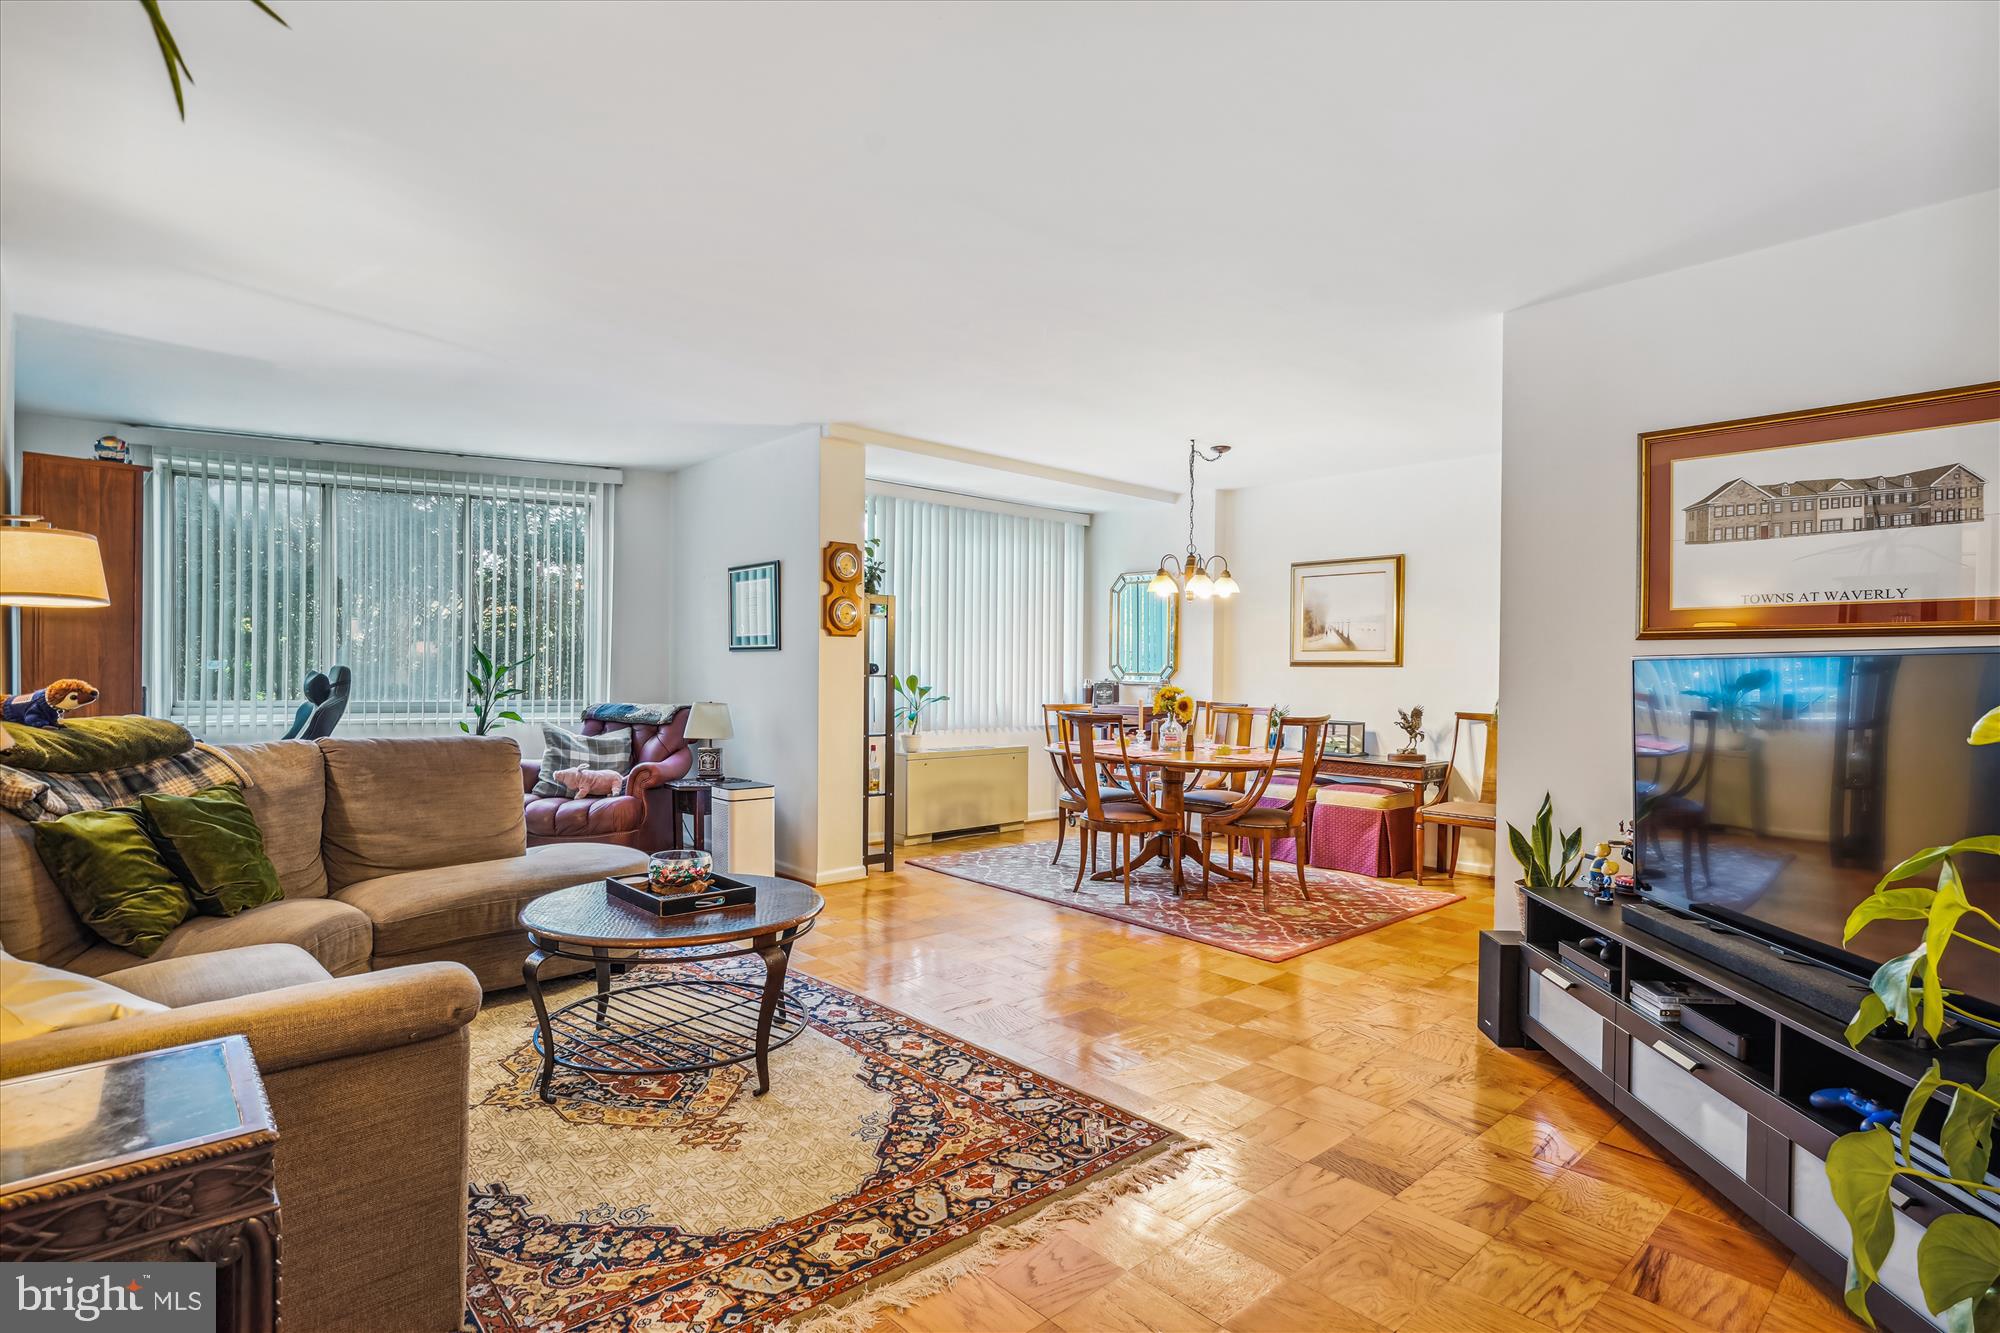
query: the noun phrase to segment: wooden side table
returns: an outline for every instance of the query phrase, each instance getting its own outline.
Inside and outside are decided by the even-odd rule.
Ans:
[[[0,1123],[7,1127],[0,1149],[0,1262],[93,1262],[162,1259],[216,1263],[219,1330],[266,1333],[279,1328],[279,1206],[272,1153],[278,1137],[247,1040],[229,1037],[0,1081]]]

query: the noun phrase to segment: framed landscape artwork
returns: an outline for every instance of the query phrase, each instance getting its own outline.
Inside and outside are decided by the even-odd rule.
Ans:
[[[729,605],[729,651],[776,650],[780,648],[779,561],[752,564],[728,569]]]
[[[1402,661],[1403,579],[1404,556],[1389,556],[1296,563],[1291,566],[1290,627],[1290,661],[1293,666],[1400,666]]]
[[[1766,417],[1640,435],[1640,638],[1893,633],[1989,633],[2000,628],[2000,511],[1993,488],[2000,475],[2000,382]]]

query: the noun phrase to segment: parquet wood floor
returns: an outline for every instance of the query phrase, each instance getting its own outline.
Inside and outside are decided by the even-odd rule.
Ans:
[[[1670,1162],[1544,1055],[1496,1049],[1476,1031],[1476,936],[1492,919],[1491,883],[1460,877],[1465,902],[1276,965],[921,870],[902,868],[827,890],[828,910],[798,952],[799,965],[1213,1145],[1176,1179],[1120,1199],[1096,1219],[1058,1228],[1033,1246],[876,1325],[875,1333],[1292,1333],[1305,1330],[1416,1333],[1810,1333],[1854,1329],[1834,1290],[1728,1204]],[[1047,824],[987,841],[1051,837]]]

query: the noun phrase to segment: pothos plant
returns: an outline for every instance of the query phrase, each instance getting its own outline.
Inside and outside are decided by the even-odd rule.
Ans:
[[[1851,1241],[1845,1298],[1850,1310],[1873,1326],[1865,1300],[1896,1240],[1891,1197],[1897,1177],[1914,1177],[1977,1195],[2000,1195],[2000,1187],[1987,1180],[1996,1115],[2000,1115],[2000,1043],[1990,1050],[1979,1086],[1945,1077],[1935,1059],[1910,1094],[1896,1134],[1883,1124],[1844,1135],[1833,1144],[1825,1163],[1834,1198],[1850,1225]],[[2000,920],[1968,901],[1957,859],[1969,855],[2000,855],[2000,834],[1988,834],[1922,850],[1890,870],[1846,919],[1844,941],[1877,920],[1924,921],[1924,937],[1914,950],[1880,965],[1845,1036],[1852,1047],[1893,1020],[1912,1038],[1920,1031],[1935,1043],[1949,1015],[1970,1016],[1953,1002],[1941,970],[1947,947],[1957,940],[1986,953],[2000,954],[2000,946],[1964,928],[2000,933]],[[1952,1333],[1996,1333],[2000,1319],[2000,1225],[1973,1214],[1946,1214],[1931,1223],[1917,1245],[1917,1269],[1926,1304]],[[1938,1140],[1949,1175],[1915,1165],[1911,1153],[1911,1135],[1934,1094],[1948,1089],[1953,1097]],[[2000,744],[2000,708],[1978,720],[1967,740],[1971,745]],[[1904,883],[1935,868],[1936,888]]]

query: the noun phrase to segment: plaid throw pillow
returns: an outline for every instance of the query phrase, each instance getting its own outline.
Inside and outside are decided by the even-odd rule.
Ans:
[[[565,798],[574,794],[570,789],[552,780],[552,775],[563,769],[582,768],[608,769],[621,774],[628,772],[632,765],[631,731],[623,728],[596,735],[586,735],[545,723],[543,729],[546,748],[541,760],[540,776],[534,789],[536,795]]]

